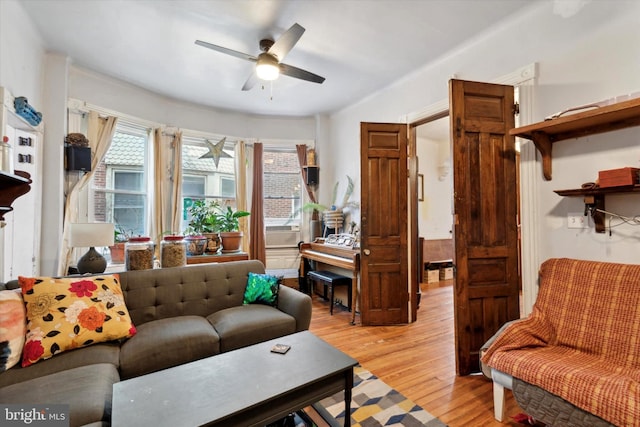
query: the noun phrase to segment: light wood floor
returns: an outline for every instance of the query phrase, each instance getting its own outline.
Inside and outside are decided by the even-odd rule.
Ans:
[[[453,288],[450,280],[439,284],[421,284],[422,295],[417,322],[408,325],[364,327],[359,324],[359,316],[356,317],[356,327],[349,324],[351,314],[344,308],[335,307],[333,316],[329,315],[328,302],[317,296],[313,296],[313,311],[310,331],[359,361],[362,366],[451,427],[472,426],[521,426],[509,418],[522,412],[515,402],[509,391],[507,391],[506,417],[503,423],[496,422],[493,415],[492,383],[481,375],[458,377],[455,372],[453,310]]]

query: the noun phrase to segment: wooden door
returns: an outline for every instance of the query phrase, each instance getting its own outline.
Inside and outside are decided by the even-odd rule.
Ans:
[[[514,87],[476,82],[450,80],[450,112],[454,174],[454,221],[456,270],[454,296],[454,312],[457,372],[460,376],[479,371],[479,348],[505,322],[519,317],[519,284],[518,267],[516,170],[515,161],[515,139],[507,133],[514,125]]]
[[[361,294],[361,319],[363,325],[386,325],[408,323],[409,290],[407,232],[408,228],[407,191],[407,126],[403,124],[361,123]]]

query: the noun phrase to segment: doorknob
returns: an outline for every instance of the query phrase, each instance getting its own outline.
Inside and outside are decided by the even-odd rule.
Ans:
[[[363,250],[364,255],[369,256],[370,254],[370,250],[368,249],[364,249],[364,252]]]

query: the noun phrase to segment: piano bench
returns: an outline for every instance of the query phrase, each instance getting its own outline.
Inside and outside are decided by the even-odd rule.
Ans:
[[[348,277],[329,271],[317,270],[319,271],[310,271],[308,274],[308,278],[312,280],[321,282],[324,286],[324,298],[327,298],[326,292],[328,287],[330,290],[330,314],[333,315],[334,295],[334,287],[337,286],[343,285],[347,286],[348,296],[348,308],[350,312],[352,308],[351,304],[352,296],[352,279]]]

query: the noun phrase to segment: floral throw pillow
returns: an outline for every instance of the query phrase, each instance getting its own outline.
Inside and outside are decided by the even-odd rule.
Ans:
[[[61,352],[97,343],[126,338],[134,335],[136,331],[125,305],[123,294],[119,282],[119,276],[115,274],[102,276],[63,278],[39,277],[34,278],[18,277],[26,307],[27,317],[26,340],[23,351],[22,366],[25,367]]]
[[[279,287],[279,281],[278,277],[270,275],[253,273],[249,272],[249,275],[244,295],[243,304],[253,304],[255,303],[273,306],[277,306],[277,302]]]
[[[2,290],[0,293],[0,373],[16,365],[20,360],[22,354],[25,337],[26,317],[25,308],[22,296],[18,290]]]

